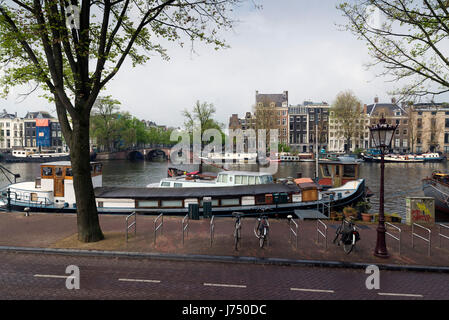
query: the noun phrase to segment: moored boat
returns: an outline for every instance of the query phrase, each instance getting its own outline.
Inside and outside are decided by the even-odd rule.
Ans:
[[[433,172],[431,177],[424,178],[422,181],[422,185],[425,196],[429,197],[433,197],[435,200],[435,209],[440,212],[449,213],[449,174],[436,171]]]
[[[365,197],[365,179],[358,179],[355,172],[351,180],[344,182],[336,176],[329,186],[322,186],[310,181],[300,181],[296,183],[290,180],[283,183],[274,183],[272,176],[266,173],[250,172],[226,171],[219,174],[216,180],[211,179],[207,182],[187,180],[190,184],[179,186],[174,184],[178,177],[168,178],[173,180],[173,185],[163,187],[137,188],[115,187],[102,187],[102,165],[98,162],[91,162],[91,172],[98,212],[103,213],[129,213],[135,211],[140,213],[155,214],[185,215],[188,210],[189,204],[197,204],[201,213],[205,202],[210,202],[213,215],[231,214],[234,210],[249,214],[256,214],[260,208],[273,209],[273,213],[281,215],[291,214],[298,209],[313,209],[331,207],[335,210],[359,201]],[[3,200],[11,209],[23,211],[27,206],[32,211],[71,213],[76,212],[76,203],[74,194],[72,172],[70,161],[45,163],[41,165],[41,176],[32,182],[22,182],[11,184],[2,191]],[[338,166],[358,166],[357,162],[353,164],[338,162]],[[341,172],[354,172],[349,167]],[[332,167],[332,164],[325,164]],[[215,187],[210,187],[215,183]]]

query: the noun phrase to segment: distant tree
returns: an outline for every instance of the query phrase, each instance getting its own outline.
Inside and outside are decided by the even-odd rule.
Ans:
[[[120,109],[120,102],[111,98],[111,96],[104,96],[106,97],[101,97],[95,102],[92,113],[91,124],[91,136],[97,140],[97,145],[102,146],[102,149],[106,151],[112,151],[113,147],[113,142],[117,137],[118,131],[117,133],[116,122],[118,113]]]
[[[352,144],[352,139],[360,137],[360,136],[363,131],[363,124],[361,121],[363,120],[360,100],[350,91],[346,91],[338,94],[330,110],[333,114],[333,118],[339,123],[336,126],[340,128],[337,132],[337,136],[343,137],[346,142],[346,147],[345,152],[349,152]]]

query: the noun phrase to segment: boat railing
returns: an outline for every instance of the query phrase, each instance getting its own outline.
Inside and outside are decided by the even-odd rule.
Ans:
[[[386,227],[386,235],[387,235],[394,239],[398,241],[399,245],[399,250],[398,248],[399,254],[400,256],[401,254],[401,228],[398,227],[388,222],[385,222],[385,224],[386,226],[394,228],[397,232],[398,230],[398,236],[396,236],[388,232],[388,230]]]
[[[448,239],[449,241],[449,236],[442,233],[442,228],[449,229],[449,225],[447,224],[441,224],[437,225],[439,226],[439,235],[438,233],[439,239],[439,248],[442,248],[442,238]]]
[[[127,216],[126,219],[126,242],[128,242],[128,233],[130,228],[134,227],[134,234],[136,237],[136,215],[137,217],[135,210],[134,212]],[[130,225],[128,221],[133,217],[134,219],[133,221]]]
[[[188,237],[189,218],[189,216],[187,213],[182,220],[182,242],[183,246],[184,244],[185,233]]]
[[[2,191],[2,196],[6,191],[6,198],[8,202],[9,207],[11,203],[12,200],[16,204],[25,204],[29,206],[45,207],[49,206],[54,205],[54,202],[49,199],[50,198],[40,196],[32,198],[30,194],[21,194],[14,191],[10,191],[9,189],[5,191]],[[12,194],[15,197],[11,197]]]
[[[156,245],[157,232],[160,228],[161,230],[161,235],[163,232],[163,213],[159,214],[154,221],[154,245]],[[160,222],[161,223],[157,224],[159,220],[160,218]]]
[[[292,237],[295,237],[295,244],[296,250],[298,247],[298,224],[292,219],[292,215],[287,215],[290,232],[290,236],[289,239],[290,243],[294,243],[292,241]]]
[[[414,237],[417,237],[428,243],[428,256],[432,255],[431,254],[431,230],[417,223],[413,223],[412,226],[412,248],[414,248]],[[428,238],[426,238],[416,233],[415,232],[415,227],[418,227],[424,230],[428,233]]]

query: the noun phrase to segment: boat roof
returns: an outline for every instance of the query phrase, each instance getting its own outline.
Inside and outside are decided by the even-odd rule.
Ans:
[[[266,172],[248,171],[220,171],[219,174],[223,174],[238,175],[245,175],[258,176],[271,175],[270,173]]]
[[[253,195],[262,194],[283,193],[301,192],[297,185],[273,184],[262,184],[260,185],[220,187],[200,187],[166,188],[136,188],[114,187],[101,187],[95,188],[95,198],[117,198],[148,199],[159,199],[163,198],[167,199],[174,198],[178,199],[183,198],[196,198],[224,196],[229,197],[239,197],[247,195],[249,196]]]
[[[56,161],[52,162],[46,162],[41,164],[41,166],[71,166],[71,161]],[[90,162],[90,164],[100,164],[100,162]]]
[[[319,161],[319,164],[336,164],[340,165],[341,164],[346,164],[344,165],[348,164],[359,165],[359,163],[355,161]]]

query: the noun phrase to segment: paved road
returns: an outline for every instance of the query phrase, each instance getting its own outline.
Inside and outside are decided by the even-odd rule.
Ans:
[[[380,290],[367,290],[364,284],[368,276],[362,269],[337,269],[285,266],[177,261],[164,261],[126,258],[80,257],[73,256],[0,252],[0,299],[161,299],[194,300],[216,299],[221,300],[278,300],[327,299],[449,299],[449,274],[380,271]],[[80,290],[68,290],[65,285],[68,276],[65,272],[67,265],[78,265],[80,272]]]

